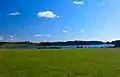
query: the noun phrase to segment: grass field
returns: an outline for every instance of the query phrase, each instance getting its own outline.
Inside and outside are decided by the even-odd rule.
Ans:
[[[70,49],[68,50],[0,50],[0,77],[120,77],[120,49]]]

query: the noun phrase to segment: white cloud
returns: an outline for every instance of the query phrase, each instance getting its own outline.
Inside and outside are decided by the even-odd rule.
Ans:
[[[43,34],[37,34],[33,36],[36,37],[50,37],[51,35],[52,34],[47,34],[41,35]]]
[[[35,37],[42,37],[42,35],[38,34],[36,35],[33,36]]]
[[[84,30],[80,30],[82,34],[83,32],[84,34]]]
[[[50,37],[51,35],[52,34],[47,34],[44,36]]]
[[[68,31],[66,30],[62,30],[63,33],[68,33]]]
[[[60,18],[60,16],[57,16],[57,18]]]
[[[37,16],[38,14],[38,17],[51,18],[59,18],[59,16],[58,16],[51,11],[46,11],[42,12],[38,12]]]
[[[3,40],[3,36],[0,36],[0,40]]]
[[[9,36],[11,41],[14,40],[14,36],[11,35]]]
[[[12,38],[15,36],[10,36]]]
[[[12,12],[14,13],[9,13],[10,16],[16,16],[20,15],[20,12]]]
[[[73,4],[79,5],[83,5],[84,3],[84,1],[73,1]]]

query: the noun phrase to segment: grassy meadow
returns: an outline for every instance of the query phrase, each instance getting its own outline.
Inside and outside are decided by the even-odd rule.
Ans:
[[[10,50],[6,49],[0,50],[0,77],[120,77],[120,49],[108,49],[110,48],[102,49],[97,48],[95,49],[74,49],[48,50]]]

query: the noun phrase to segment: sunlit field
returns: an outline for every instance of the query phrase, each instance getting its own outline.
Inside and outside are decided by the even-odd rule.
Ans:
[[[120,77],[120,49],[112,49],[106,48],[100,49],[95,48],[97,49],[74,49],[48,50],[0,50],[0,77]]]

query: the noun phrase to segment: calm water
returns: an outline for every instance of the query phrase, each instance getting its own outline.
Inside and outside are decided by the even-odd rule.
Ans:
[[[75,45],[61,46],[18,46],[10,47],[8,48],[17,49],[35,49],[45,47],[59,47],[64,49],[69,48],[83,47],[86,48],[94,48],[107,47],[113,47],[115,45],[111,44],[101,44],[99,45]]]
[[[114,45],[112,44],[101,44],[99,45],[74,45],[62,46],[46,46],[49,47],[55,47],[68,48],[74,48],[78,47],[89,48],[94,48],[107,47],[114,47]]]

